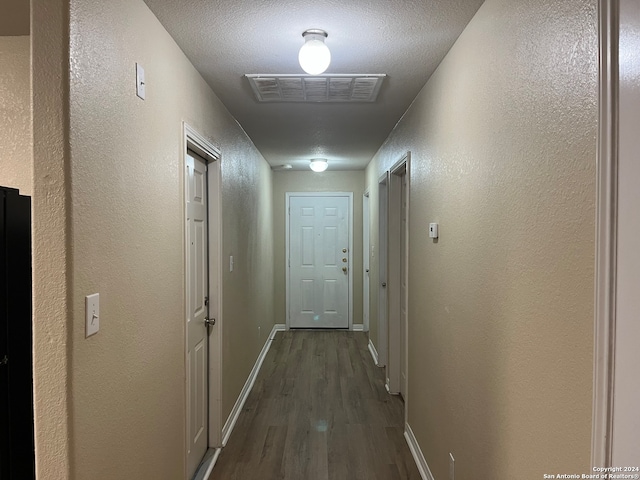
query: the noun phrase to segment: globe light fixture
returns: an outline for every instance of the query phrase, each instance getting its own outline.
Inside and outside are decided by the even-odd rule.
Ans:
[[[325,43],[325,39],[328,35],[325,31],[318,29],[310,29],[305,31],[302,35],[305,40],[304,44],[301,48],[298,56],[300,65],[305,72],[311,75],[321,75],[328,67],[331,60],[330,50]]]
[[[326,170],[328,166],[328,164],[327,159],[323,158],[313,158],[315,159],[311,159],[309,166],[314,172],[322,172]]]

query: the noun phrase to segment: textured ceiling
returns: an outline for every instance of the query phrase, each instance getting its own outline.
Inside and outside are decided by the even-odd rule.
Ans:
[[[252,139],[272,167],[288,163],[297,168],[308,168],[309,157],[328,157],[330,169],[360,169],[365,167],[484,0],[333,0],[318,2],[294,0],[144,0]],[[326,74],[387,74],[375,103],[258,103],[244,74],[303,74],[297,60],[298,50],[303,43],[302,32],[310,28],[321,28],[328,32],[327,44],[331,50],[332,62]]]

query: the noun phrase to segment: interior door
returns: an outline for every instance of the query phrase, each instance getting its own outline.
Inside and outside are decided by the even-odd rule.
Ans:
[[[289,296],[289,327],[294,328],[349,328],[349,270],[350,266],[349,233],[350,198],[346,196],[293,196],[289,196]]]
[[[370,213],[370,202],[369,192],[366,192],[363,197],[363,330],[369,332],[370,316],[370,240],[370,221],[369,217]]]
[[[378,194],[379,207],[378,212],[379,216],[378,221],[378,278],[379,282],[378,289],[378,343],[377,347],[378,357],[378,366],[382,367],[386,367],[388,362],[388,308],[387,282],[388,266],[387,262],[388,248],[388,230],[387,226],[388,222],[388,171],[380,178]],[[386,378],[387,383],[388,385],[388,378]]]
[[[406,400],[407,386],[407,358],[408,328],[408,189],[406,167],[401,176],[401,216],[400,243],[400,368],[400,393]]]
[[[193,477],[208,447],[208,378],[207,374],[208,354],[208,338],[205,320],[208,314],[207,301],[208,284],[207,185],[207,164],[194,154],[189,153],[186,158],[185,189],[187,209],[186,217],[186,286],[187,310],[186,314],[187,356],[187,467],[188,479]]]

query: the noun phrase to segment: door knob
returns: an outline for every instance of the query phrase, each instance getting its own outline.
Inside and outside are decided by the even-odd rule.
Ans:
[[[386,287],[387,285],[387,283],[386,282],[382,282],[382,287]]]
[[[347,262],[347,258],[346,257],[342,259],[343,263],[346,263]]]
[[[207,327],[214,326],[216,321],[216,319],[214,318],[206,318],[205,317],[204,322]]]
[[[342,270],[344,273],[347,273],[347,267],[343,267]]]
[[[346,247],[345,249],[344,247],[342,250],[343,253],[346,253],[347,251]]]

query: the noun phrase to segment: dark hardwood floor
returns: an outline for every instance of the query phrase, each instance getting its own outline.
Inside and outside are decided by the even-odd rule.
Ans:
[[[276,479],[299,480],[420,480],[419,473],[403,436],[403,403],[401,398],[389,395],[384,388],[383,370],[375,366],[367,347],[366,333],[343,331],[286,331],[277,334],[227,445],[223,450],[213,470],[211,480],[267,480]]]

